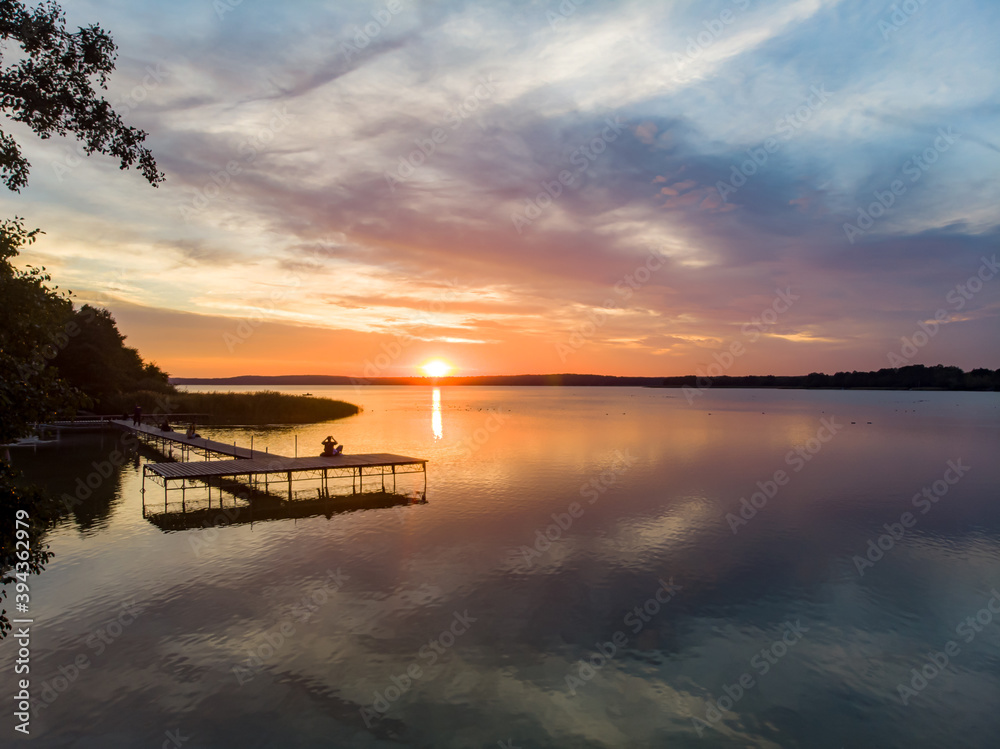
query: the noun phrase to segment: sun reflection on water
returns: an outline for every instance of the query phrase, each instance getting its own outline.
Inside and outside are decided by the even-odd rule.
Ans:
[[[432,428],[435,439],[443,439],[443,428],[441,410],[440,388],[434,388],[432,394]]]

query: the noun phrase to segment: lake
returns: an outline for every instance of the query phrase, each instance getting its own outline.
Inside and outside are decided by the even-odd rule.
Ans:
[[[426,500],[372,509],[334,507],[310,516],[165,531],[143,516],[142,465],[152,454],[117,459],[123,440],[114,434],[64,437],[58,446],[12,449],[12,462],[50,491],[76,499],[72,512],[46,537],[55,555],[45,572],[32,579],[32,747],[859,747],[980,747],[993,745],[1000,726],[1000,401],[998,393],[708,390],[689,402],[679,390],[629,388],[313,387],[272,389],[340,398],[363,406],[360,415],[334,423],[266,429],[200,428],[201,435],[280,454],[319,455],[321,439],[331,434],[351,453],[390,452],[428,459]],[[10,638],[0,644],[3,699],[12,703],[15,648]],[[422,493],[423,477],[404,491]]]

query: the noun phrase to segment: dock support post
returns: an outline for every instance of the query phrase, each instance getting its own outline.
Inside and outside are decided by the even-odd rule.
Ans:
[[[288,487],[288,501],[292,501],[293,492],[292,491],[292,473],[287,471]]]

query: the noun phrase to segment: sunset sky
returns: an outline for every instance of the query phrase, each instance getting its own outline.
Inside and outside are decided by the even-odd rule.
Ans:
[[[132,346],[176,376],[263,374],[413,375],[432,358],[451,363],[458,375],[569,372],[672,376],[704,369],[740,343],[726,374],[787,374],[887,367],[891,351],[917,363],[1000,368],[1000,269],[990,270],[1000,248],[1000,3],[984,0],[791,0],[435,2],[94,1],[64,2],[70,26],[99,22],[119,44],[119,62],[107,96],[130,124],[142,127],[168,181],[156,190],[106,157],[77,158],[70,140],[40,141],[7,121],[33,166],[27,190],[3,195],[3,211],[47,232],[22,261],[47,266],[60,286],[112,310]]]

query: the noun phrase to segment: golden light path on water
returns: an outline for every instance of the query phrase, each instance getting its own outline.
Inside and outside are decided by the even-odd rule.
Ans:
[[[432,428],[435,439],[443,439],[443,428],[441,406],[441,397],[440,388],[434,387],[432,394]]]

